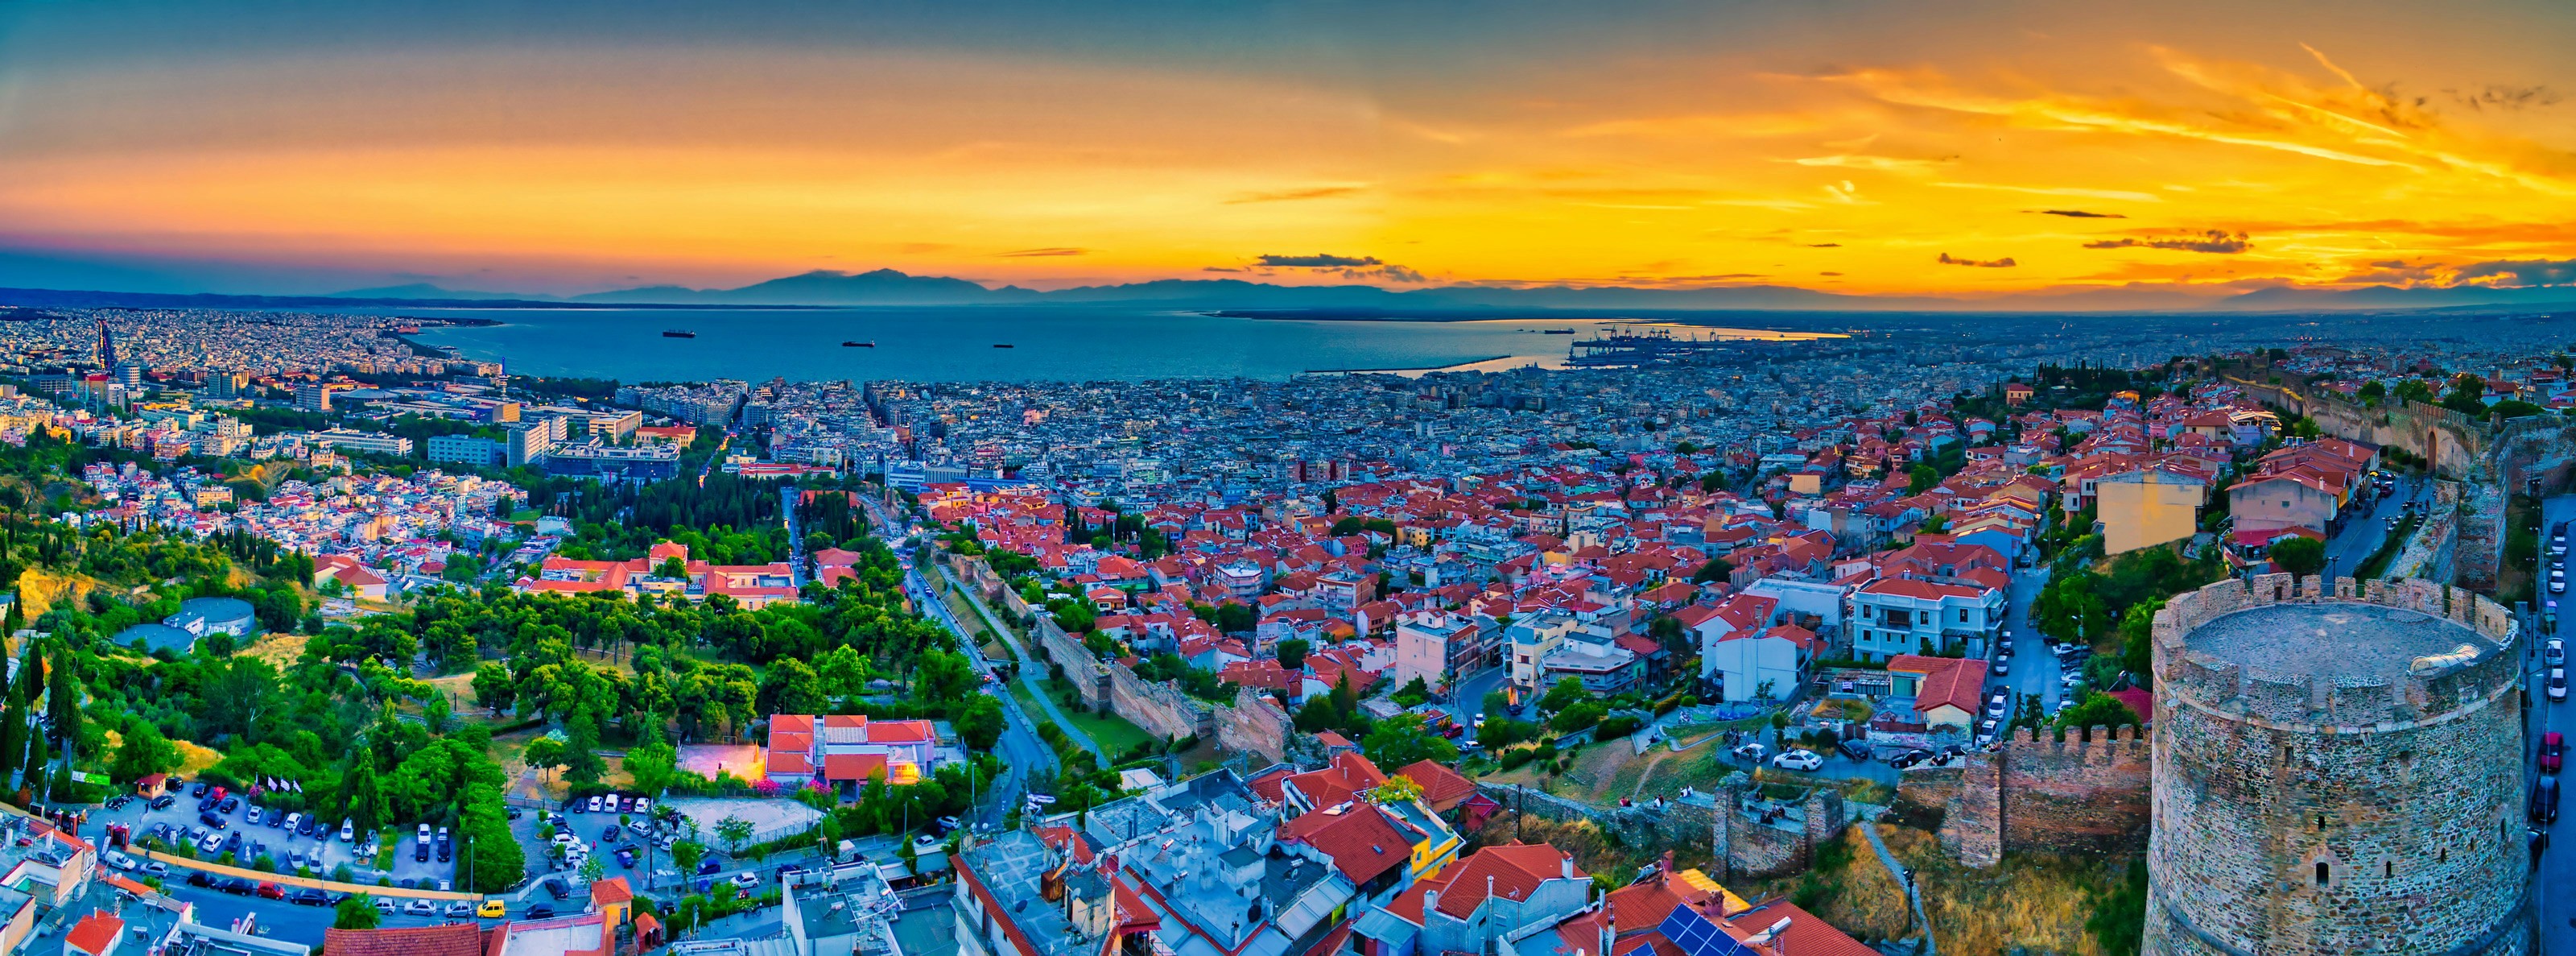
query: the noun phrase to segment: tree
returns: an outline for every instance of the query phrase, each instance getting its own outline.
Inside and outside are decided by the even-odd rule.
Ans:
[[[649,718],[642,741],[627,751],[623,767],[633,779],[637,790],[649,796],[660,794],[676,775],[676,748],[662,739],[658,718]]]
[[[753,825],[747,820],[738,816],[728,816],[716,824],[715,831],[717,837],[725,842],[729,850],[738,851],[743,843],[747,842],[753,834]]]
[[[129,717],[111,769],[111,776],[120,782],[128,782],[173,768],[179,764],[176,749],[152,722],[137,717]]]
[[[2278,569],[2303,576],[2316,574],[2325,564],[2324,544],[2319,540],[2304,537],[2297,537],[2271,545],[2269,551],[2270,559]]]
[[[552,737],[540,737],[531,741],[523,752],[523,759],[531,768],[550,773],[564,762],[564,743]],[[633,759],[630,753],[629,762]]]
[[[497,661],[484,662],[478,667],[472,686],[478,702],[489,710],[507,711],[514,709],[516,697],[516,684],[507,666]]]
[[[568,722],[567,737],[564,747],[564,761],[567,779],[586,784],[598,782],[606,773],[605,761],[597,754],[598,734],[596,718],[587,711],[576,712]]]
[[[761,679],[759,697],[763,710],[768,713],[811,714],[821,711],[824,701],[819,679],[815,669],[800,660],[790,657],[782,657],[770,663]]]
[[[1367,756],[1380,767],[1397,768],[1428,759],[1444,763],[1456,758],[1456,749],[1448,740],[1427,730],[1420,714],[1402,713],[1374,725],[1362,742],[1362,747]]]
[[[1293,673],[1303,669],[1311,644],[1308,640],[1300,638],[1290,638],[1279,642],[1276,648],[1276,655],[1279,665],[1284,669]]]
[[[366,930],[377,928],[380,920],[380,914],[373,904],[370,894],[359,893],[344,897],[335,907],[332,928],[337,929]]]
[[[1391,775],[1382,785],[1370,790],[1368,794],[1370,801],[1380,804],[1401,803],[1419,798],[1423,792],[1421,786],[1409,777],[1402,774]]]
[[[1710,559],[1694,572],[1690,580],[1694,583],[1701,584],[1728,581],[1733,569],[1731,564],[1723,559]]]
[[[2101,691],[2088,689],[2077,703],[2067,707],[2056,716],[2055,724],[2061,727],[2078,727],[2137,725],[2142,722],[2138,714],[2126,703]]]
[[[1591,696],[1590,691],[1583,687],[1579,679],[1569,676],[1563,678],[1541,698],[1540,707],[1543,711],[1554,712],[1561,711]]]
[[[1929,464],[1916,464],[1909,470],[1908,495],[1919,495],[1928,492],[1938,485],[1941,477],[1938,471]]]
[[[933,649],[922,654],[917,665],[915,688],[917,696],[925,702],[940,706],[961,700],[974,692],[980,680],[965,655]]]
[[[991,696],[978,694],[951,721],[970,752],[990,752],[1006,728],[1007,719],[1000,701]]]
[[[685,876],[694,874],[704,852],[704,847],[698,842],[691,840],[681,840],[675,842],[670,849],[673,860],[679,872]]]

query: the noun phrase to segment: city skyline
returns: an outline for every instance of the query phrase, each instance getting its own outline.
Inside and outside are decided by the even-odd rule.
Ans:
[[[655,284],[727,288],[812,270],[888,269],[1045,289],[1183,278],[1391,287],[1562,285],[1676,289],[1771,285],[1868,296],[1935,296],[2047,308],[2053,292],[2090,292],[2168,306],[2276,286],[2542,286],[2576,282],[2576,161],[2561,61],[2576,19],[2536,3],[2442,9],[2296,5],[2158,10],[1999,4],[1945,12],[1863,3],[1804,9],[1638,5],[1611,11],[1291,6],[1175,13],[1134,7],[840,10],[776,3],[716,21],[671,7],[455,5],[432,14],[361,3],[320,17],[274,5],[222,11],[138,3],[12,9],[0,23],[0,286],[312,294],[415,283],[464,290],[570,295]]]

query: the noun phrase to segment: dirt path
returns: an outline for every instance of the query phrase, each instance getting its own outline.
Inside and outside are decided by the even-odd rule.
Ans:
[[[1655,755],[1642,770],[1636,783],[1633,787],[1629,796],[1633,800],[1642,800],[1642,789],[1651,779],[1660,764],[1675,755],[1669,751]]]

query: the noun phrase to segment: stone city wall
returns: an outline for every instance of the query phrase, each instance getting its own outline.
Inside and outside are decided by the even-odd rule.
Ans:
[[[1214,708],[1215,738],[1221,748],[1230,751],[1257,754],[1274,763],[1285,762],[1289,739],[1296,732],[1289,715],[1250,688],[1239,688],[1234,706]]]
[[[2027,727],[2002,748],[1998,793],[2002,810],[2002,848],[2009,852],[2031,851],[2066,854],[2113,854],[2144,850],[2151,824],[2151,744],[2136,727],[2094,727],[2085,732],[2034,736]]]

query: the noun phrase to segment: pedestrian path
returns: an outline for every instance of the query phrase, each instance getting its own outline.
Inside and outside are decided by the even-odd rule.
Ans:
[[[1912,909],[1915,924],[1922,929],[1923,956],[1937,956],[1937,947],[1934,943],[1929,922],[1925,914],[1917,885],[1883,842],[1873,818],[1861,822],[1861,827],[1877,856],[1904,889]]]

